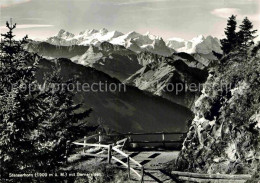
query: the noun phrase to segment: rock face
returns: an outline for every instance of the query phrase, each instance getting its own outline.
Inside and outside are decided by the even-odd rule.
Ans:
[[[192,109],[195,99],[201,94],[198,87],[198,91],[192,90],[191,92],[189,87],[191,83],[197,87],[206,80],[207,76],[207,71],[203,69],[196,68],[198,62],[193,57],[193,60],[189,60],[180,56],[175,55],[171,57],[163,57],[158,55],[147,53],[143,53],[138,56],[139,63],[145,66],[139,70],[125,81],[126,84],[135,86],[140,89],[149,92],[167,99],[173,102]]]
[[[145,66],[148,64],[152,63],[153,62],[158,62],[164,59],[165,57],[149,52],[145,51],[146,52],[141,52],[137,54],[137,58],[140,65]]]
[[[212,52],[213,51],[217,53],[222,53],[219,40],[216,38],[211,37],[213,36],[208,36],[205,38],[204,36],[200,35],[197,37],[196,37],[189,41],[186,41],[182,39],[176,38],[169,39],[167,42],[167,46],[174,49],[179,52],[184,52],[192,54],[193,53],[207,54],[211,54]]]
[[[241,174],[246,173],[251,174],[256,171],[260,166],[260,130],[259,126],[260,92],[259,78],[260,72],[259,56],[248,60],[234,54],[223,59],[221,65],[212,71],[205,84],[202,94],[196,102],[194,110],[195,116],[183,145],[178,161],[179,169],[188,171],[208,173],[237,174]]]

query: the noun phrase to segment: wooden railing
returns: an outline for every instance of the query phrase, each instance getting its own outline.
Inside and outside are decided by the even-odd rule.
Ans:
[[[77,150],[82,152],[84,155],[92,156],[96,157],[107,158],[108,163],[112,163],[111,162],[112,159],[126,167],[128,171],[128,176],[130,179],[130,175],[131,171],[137,175],[140,179],[141,182],[143,182],[144,174],[144,169],[143,165],[142,165],[120,149],[123,149],[125,143],[128,139],[129,138],[125,138],[116,142],[115,144],[101,144],[102,137],[101,133],[94,135],[77,140],[72,143],[83,147]],[[101,151],[97,153],[86,152],[86,150],[90,147],[97,147],[101,149]],[[119,154],[124,157],[127,158],[127,163],[124,162],[115,156],[115,153]],[[141,172],[140,174],[137,170],[130,166],[130,162],[131,162],[140,168]],[[98,138],[98,142],[96,143],[91,143],[87,142],[88,140],[99,137]],[[107,155],[105,155],[105,154],[107,150]]]
[[[143,165],[142,165],[138,162],[132,158],[127,154],[120,150],[115,147],[112,147],[112,151],[113,150],[123,156],[127,158],[127,163],[125,163],[119,159],[114,156],[110,156],[113,157],[111,158],[123,165],[128,169],[128,176],[130,179],[130,174],[131,170],[133,172],[140,178],[141,182],[143,182],[144,173],[144,169]],[[141,173],[138,173],[135,169],[130,166],[130,162],[134,163],[136,165],[141,169]]]
[[[181,143],[184,141],[180,140],[166,140],[166,136],[169,135],[184,135],[187,133],[183,132],[154,132],[138,133],[134,133],[130,132],[128,133],[124,133],[120,134],[120,135],[128,137],[129,141],[129,143],[162,143],[164,146],[167,143]],[[134,136],[160,136],[162,137],[158,140],[134,140],[132,137]],[[118,136],[118,134],[107,134],[107,136]]]

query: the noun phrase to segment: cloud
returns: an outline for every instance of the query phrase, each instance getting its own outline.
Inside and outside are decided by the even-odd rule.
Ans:
[[[215,9],[210,13],[218,17],[226,19],[232,15],[236,15],[236,19],[238,20],[242,20],[246,17],[247,17],[252,21],[259,21],[260,19],[260,13],[254,14],[242,14],[240,9],[234,8],[222,8],[218,9]]]
[[[39,24],[20,24],[22,25],[17,25],[16,28],[19,29],[36,28],[41,28],[52,27],[55,25],[51,25]],[[1,26],[0,29],[7,29],[6,26]]]
[[[1,0],[0,5],[1,8],[4,8],[19,4],[24,3],[30,2],[32,0]]]
[[[240,14],[240,9],[234,8],[222,8],[218,9],[213,9],[215,10],[211,11],[211,15],[212,14],[216,16],[221,18],[225,18],[225,19],[229,17],[233,14],[236,15]]]

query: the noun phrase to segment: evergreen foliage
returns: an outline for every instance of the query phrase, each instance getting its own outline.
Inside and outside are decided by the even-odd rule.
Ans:
[[[229,55],[227,54],[236,52],[240,54],[237,55],[243,56],[242,57],[247,59],[248,57],[248,52],[250,49],[254,44],[254,40],[257,36],[253,35],[258,31],[253,29],[253,25],[251,21],[250,21],[246,16],[239,27],[240,29],[237,33],[236,30],[237,24],[235,15],[231,15],[233,16],[229,17],[225,31],[226,38],[220,40],[221,44],[221,47],[223,51],[224,55]]]
[[[23,49],[24,44],[26,44],[27,36],[20,41],[13,40],[14,36],[12,32],[16,25],[11,25],[7,22],[7,28],[10,30],[5,34],[1,34],[4,38],[1,42],[1,51],[0,60],[1,64],[0,73],[0,103],[1,107],[0,114],[0,148],[1,170],[7,172],[11,170],[13,172],[20,170],[24,170],[32,167],[36,163],[31,159],[36,153],[34,147],[35,140],[31,135],[41,120],[44,107],[42,102],[45,96],[41,94],[39,90],[31,90],[29,86],[32,86],[36,84],[35,77],[35,72],[38,59],[37,55],[28,52]]]
[[[3,38],[0,44],[1,51],[0,56],[0,157],[1,165],[0,169],[4,177],[8,172],[17,173],[26,173],[44,170],[51,171],[59,169],[62,164],[64,164],[69,152],[69,143],[79,138],[79,134],[82,135],[82,131],[87,132],[85,117],[88,117],[91,110],[81,110],[81,104],[74,104],[73,93],[68,87],[61,87],[67,85],[73,81],[66,81],[65,83],[60,75],[60,69],[55,68],[53,73],[45,77],[45,82],[43,87],[36,80],[35,74],[37,70],[37,65],[40,58],[37,54],[30,53],[23,48],[27,42],[27,36],[20,41],[14,40],[13,30],[17,25],[10,25],[7,21],[6,25],[9,30],[6,34],[2,34]]]
[[[71,80],[64,82],[61,76],[59,67],[55,67],[53,72],[49,75],[45,76],[45,82],[44,86],[47,97],[45,102],[48,107],[45,111],[45,120],[39,124],[38,132],[39,132],[38,138],[39,136],[38,148],[41,153],[39,159],[42,159],[41,167],[45,166],[49,169],[54,169],[64,162],[67,155],[66,152],[70,151],[70,146],[68,146],[68,139],[72,141],[83,136],[80,136],[82,131],[86,133],[87,131],[86,123],[84,119],[90,115],[91,109],[82,111],[80,110],[81,104],[74,104],[73,98],[74,94],[73,93],[68,86],[72,84],[73,80]]]
[[[252,46],[253,44],[254,46],[254,39],[258,36],[254,36],[254,35],[257,31],[258,30],[253,30],[253,25],[251,21],[250,21],[246,16],[244,20],[243,20],[241,25],[239,26],[240,30],[238,33],[238,37],[239,45],[241,46],[242,50],[246,50]]]
[[[237,37],[236,28],[237,26],[236,17],[235,15],[231,15],[233,16],[229,17],[227,24],[227,28],[226,26],[225,31],[226,38],[220,40],[222,46],[221,47],[225,55],[231,52],[235,47],[237,42]]]

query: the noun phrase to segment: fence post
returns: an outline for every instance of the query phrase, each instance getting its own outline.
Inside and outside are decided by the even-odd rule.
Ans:
[[[163,147],[165,147],[165,135],[163,131],[162,133],[162,137]]]
[[[68,161],[68,156],[69,152],[70,140],[67,140],[66,143],[65,156],[65,162],[67,165]]]
[[[99,134],[98,139],[99,137],[98,141],[99,139],[99,144],[101,144],[102,139],[101,132],[99,132]]]
[[[98,142],[100,145],[102,141],[102,137],[101,132],[97,132],[99,133],[98,138]],[[98,148],[101,149],[101,147]]]
[[[86,138],[88,137],[84,136],[84,142],[83,140],[84,145],[83,146],[84,148],[83,151],[84,154],[85,150],[86,145],[85,145],[87,142]]]
[[[142,175],[141,179],[141,183],[145,182],[144,181],[144,167],[142,165],[141,170],[141,175],[142,173],[141,177]]]
[[[111,149],[112,151],[112,147],[111,143],[108,147],[108,163],[111,164],[112,153]]]
[[[130,180],[130,159],[128,155],[127,158],[127,162],[128,168],[127,166],[128,170],[128,177]]]
[[[128,136],[129,142],[133,141],[131,139],[131,132],[128,132],[129,135]]]

